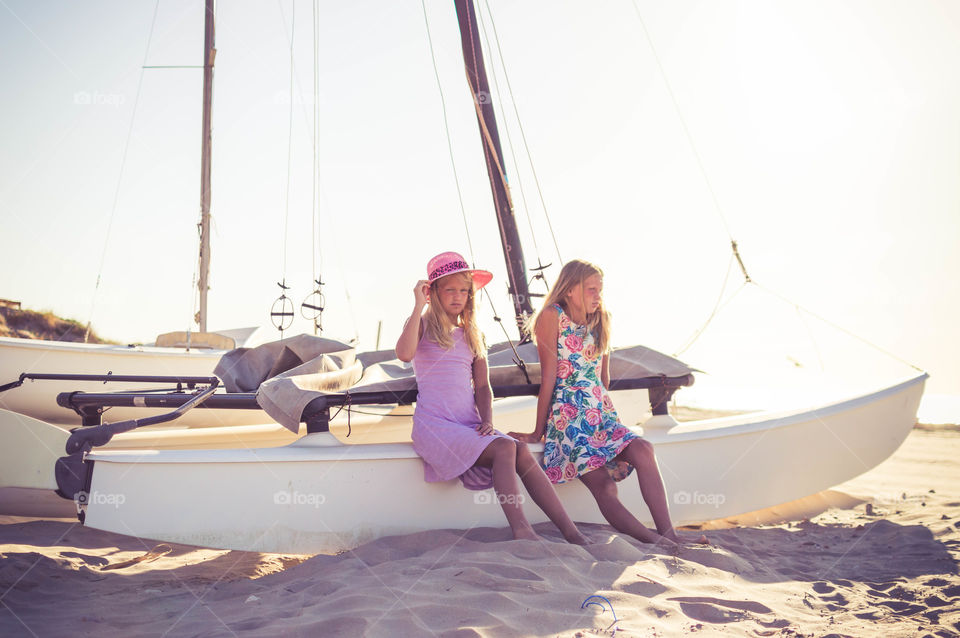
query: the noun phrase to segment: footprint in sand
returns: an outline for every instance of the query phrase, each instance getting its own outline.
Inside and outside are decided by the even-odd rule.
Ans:
[[[940,607],[952,604],[935,595],[931,595],[924,599],[924,604],[930,607]]]
[[[517,579],[531,581],[543,581],[543,578],[534,572],[521,567],[490,563],[471,564],[467,563],[464,565],[474,566],[487,573],[509,579]]]
[[[942,594],[950,598],[960,597],[960,585],[956,585],[954,586],[948,587],[942,590]]]
[[[78,558],[84,561],[87,566],[94,566],[101,567],[109,563],[109,560],[101,556],[96,556],[84,554],[76,552],[62,551],[64,552],[60,552],[60,556],[68,558]]]
[[[839,592],[832,596],[821,596],[821,600],[828,603],[827,608],[832,611],[839,611],[845,608],[849,601]]]
[[[117,563],[101,566],[101,571],[121,569],[145,562],[151,562],[173,551],[172,547],[167,544],[159,544],[149,551],[137,557]]]
[[[247,620],[230,624],[229,626],[231,630],[246,631],[253,631],[264,627],[270,624],[273,620],[273,618],[267,617],[258,617]]]
[[[748,612],[765,614],[772,613],[771,609],[760,603],[751,601],[732,601],[709,597],[674,597],[667,600],[679,602],[681,609],[686,616],[696,621],[715,623],[728,623],[750,618]]]
[[[886,592],[900,584],[898,581],[889,581],[891,582],[879,583],[866,583],[870,588],[867,593],[874,596],[878,596],[882,597],[887,595]]]
[[[926,607],[908,602],[899,600],[888,600],[878,602],[879,605],[885,606],[893,610],[894,615],[901,616],[911,616],[921,612],[926,611]]]
[[[642,596],[646,598],[654,598],[669,589],[661,584],[648,580],[646,581],[639,581],[627,583],[621,586],[617,586],[617,589],[626,593]]]

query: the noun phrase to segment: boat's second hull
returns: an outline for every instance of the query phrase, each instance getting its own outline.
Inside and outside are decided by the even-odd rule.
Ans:
[[[14,381],[23,373],[112,375],[213,376],[213,369],[225,351],[141,346],[127,346],[58,342],[0,337],[1,384]],[[98,392],[118,390],[170,388],[171,384],[105,384],[101,382],[86,382],[47,380],[36,381],[27,380],[19,387],[0,393],[0,408],[24,414],[47,422],[78,426],[82,421],[78,413],[57,404],[58,393],[75,391]],[[273,421],[264,412],[257,410],[192,410],[179,420],[181,427],[206,426],[225,426],[262,423]],[[115,407],[109,410],[110,421],[133,419],[159,414],[169,410]]]

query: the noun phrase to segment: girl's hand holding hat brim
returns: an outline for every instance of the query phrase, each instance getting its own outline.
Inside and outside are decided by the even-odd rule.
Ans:
[[[425,305],[429,304],[429,297],[430,283],[426,280],[419,280],[415,286],[414,291],[416,303],[419,305]]]

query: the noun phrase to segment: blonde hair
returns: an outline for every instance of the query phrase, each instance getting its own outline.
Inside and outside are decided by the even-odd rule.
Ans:
[[[566,263],[559,274],[558,279],[547,294],[543,305],[540,310],[531,317],[527,324],[529,331],[535,336],[535,326],[543,311],[556,305],[560,306],[569,314],[565,301],[568,294],[572,289],[594,275],[604,276],[602,270],[596,265],[586,261],[575,259]],[[596,311],[587,314],[586,323],[588,331],[593,335],[598,352],[605,354],[609,351],[611,343],[610,317],[601,298],[600,305]]]
[[[467,271],[448,275],[434,281],[430,286],[431,301],[424,316],[424,326],[425,336],[447,350],[451,349],[454,344],[451,334],[454,328],[459,326],[463,328],[465,340],[472,353],[477,357],[486,356],[486,347],[476,320],[475,304],[476,292],[472,277]],[[443,309],[439,302],[439,296],[440,284],[453,276],[468,284],[470,289],[467,300],[455,323]]]

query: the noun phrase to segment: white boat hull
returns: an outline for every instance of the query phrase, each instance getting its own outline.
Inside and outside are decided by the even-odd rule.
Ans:
[[[409,444],[342,445],[329,434],[312,434],[286,447],[242,450],[98,451],[89,456],[95,463],[86,523],[94,528],[158,540],[258,552],[336,553],[377,537],[432,529],[506,525],[492,492],[470,493],[456,482],[424,483],[422,463]],[[673,519],[679,524],[731,516],[787,502],[820,491],[861,474],[893,454],[913,427],[926,376],[922,376],[874,393],[808,411],[776,416],[762,415],[684,424],[665,434],[650,432],[668,491]],[[588,491],[577,481],[556,488],[569,513],[576,521],[604,523]],[[620,498],[642,521],[652,523],[636,481],[631,478],[620,484]],[[529,502],[524,509],[533,523],[546,520],[540,509]]]
[[[24,372],[51,374],[87,374],[213,376],[213,370],[225,351],[161,347],[74,343],[0,337],[0,384],[14,381]],[[85,382],[48,380],[36,381],[27,380],[19,387],[0,393],[0,408],[28,415],[47,422],[74,425],[81,424],[80,416],[72,410],[58,406],[56,399],[59,393],[75,391],[96,392],[120,390],[168,388],[172,384],[105,384],[101,382]],[[242,425],[272,422],[271,418],[259,410],[192,410],[178,421],[181,427]],[[161,414],[168,410],[156,409],[114,407],[109,410],[110,422]]]
[[[52,424],[15,412],[0,410],[0,439],[6,444],[0,448],[0,514],[30,516],[71,516],[76,512],[73,503],[51,495],[56,486],[52,470],[56,459],[66,453],[64,448],[71,425]],[[142,428],[117,435],[102,450],[222,450],[276,447],[290,445],[307,434],[303,423],[297,435],[276,423],[186,428],[175,422]],[[400,406],[356,406],[349,416],[345,410],[330,422],[330,430],[339,442],[349,445],[392,443],[410,443],[414,405]],[[524,431],[533,422],[537,397],[512,397],[494,400],[494,419],[502,431]],[[623,418],[636,424],[649,415],[649,401],[646,390],[612,392],[614,400],[623,407]]]

